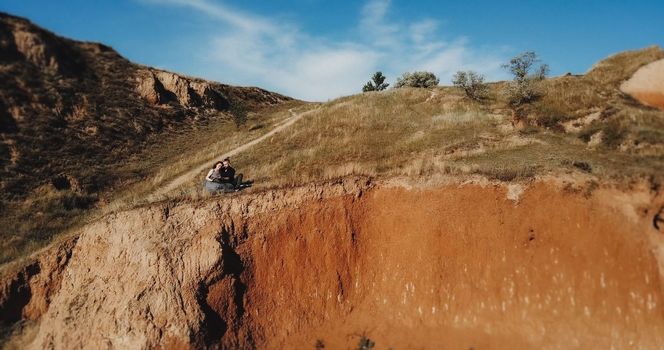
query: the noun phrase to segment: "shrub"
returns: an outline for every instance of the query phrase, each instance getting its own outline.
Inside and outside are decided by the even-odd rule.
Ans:
[[[237,129],[238,129],[246,123],[248,118],[248,114],[246,106],[242,102],[238,101],[232,101],[230,104],[229,111]]]
[[[423,71],[418,71],[416,72],[405,72],[402,76],[398,78],[394,86],[396,88],[406,87],[427,88],[433,87],[439,85],[439,80],[434,73]]]
[[[484,81],[484,76],[481,75],[473,71],[458,71],[455,75],[453,79],[453,85],[461,89],[465,92],[466,96],[473,100],[480,101],[484,99],[488,96],[489,89],[487,84]]]
[[[511,106],[516,107],[534,101],[543,94],[540,90],[539,83],[546,78],[549,70],[548,65],[542,64],[535,69],[535,65],[541,61],[537,57],[534,52],[525,52],[511,59],[509,63],[503,65],[503,67],[511,72],[514,77],[513,81],[507,85],[505,92],[508,102]]]
[[[610,149],[617,149],[629,134],[628,128],[620,124],[620,120],[612,119],[607,122],[598,124],[592,124],[581,131],[578,137],[585,142],[590,142],[593,136],[600,132],[601,132],[601,141],[602,145]]]
[[[561,123],[567,120],[567,116],[560,114],[555,114],[546,114],[536,116],[536,125],[556,132],[564,132],[565,130]]]
[[[367,82],[364,86],[362,90],[363,92],[376,91],[382,91],[386,89],[389,85],[388,83],[385,83],[386,78],[383,74],[383,73],[379,71],[374,74],[371,81]]]
[[[557,132],[564,132],[565,130],[562,124],[563,123],[574,118],[574,117],[564,112],[562,109],[550,104],[539,104],[534,106],[535,124],[540,127]]]
[[[483,169],[479,169],[477,172],[486,176],[490,178],[502,181],[507,182],[519,179],[529,179],[533,177],[537,172],[537,168],[534,166],[525,166],[521,167],[519,166],[513,167],[495,166]]]
[[[592,173],[592,167],[588,162],[582,161],[576,161],[572,163],[573,166],[583,171],[588,173]]]
[[[360,340],[358,346],[358,350],[369,350],[374,348],[375,346],[375,342],[371,340],[371,339],[364,335],[363,335]]]
[[[628,134],[628,130],[622,125],[619,120],[613,119],[606,123],[603,127],[603,132],[602,143],[607,147],[611,149],[617,149],[620,145],[625,139]]]

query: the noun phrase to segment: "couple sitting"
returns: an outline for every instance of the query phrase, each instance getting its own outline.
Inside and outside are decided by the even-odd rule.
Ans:
[[[242,173],[235,177],[235,169],[231,168],[229,158],[227,158],[222,161],[216,162],[213,167],[208,173],[206,177],[205,188],[210,192],[219,192],[217,191],[231,192],[239,190],[242,183]]]

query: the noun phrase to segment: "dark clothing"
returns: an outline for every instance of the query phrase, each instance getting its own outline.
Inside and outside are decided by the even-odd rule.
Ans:
[[[222,166],[220,170],[219,171],[220,180],[218,181],[221,183],[234,183],[235,181],[235,169],[230,166],[226,168]]]
[[[240,188],[241,184],[242,186],[243,174],[241,173],[234,178],[233,185],[235,189]]]

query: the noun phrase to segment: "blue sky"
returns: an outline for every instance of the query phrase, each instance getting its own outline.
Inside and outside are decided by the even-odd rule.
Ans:
[[[358,92],[374,71],[382,70],[391,82],[404,71],[429,70],[439,75],[442,84],[448,84],[455,71],[470,69],[481,72],[491,81],[508,78],[499,65],[522,51],[533,50],[550,66],[554,75],[566,72],[583,73],[595,62],[613,53],[655,45],[664,46],[664,0],[653,0],[628,2],[614,0],[560,1],[503,1],[367,0],[352,1],[308,0],[276,1],[254,0],[128,0],[103,1],[1,0],[0,10],[28,18],[37,24],[67,37],[106,43],[135,62],[231,84],[258,86],[306,100],[324,100]]]

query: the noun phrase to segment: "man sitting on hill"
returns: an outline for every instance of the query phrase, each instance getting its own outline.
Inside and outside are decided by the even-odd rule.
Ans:
[[[217,171],[218,177],[214,180],[221,185],[220,187],[226,192],[228,192],[239,189],[242,182],[243,175],[239,174],[235,177],[235,168],[231,167],[229,158],[225,158],[221,163],[221,167]]]

